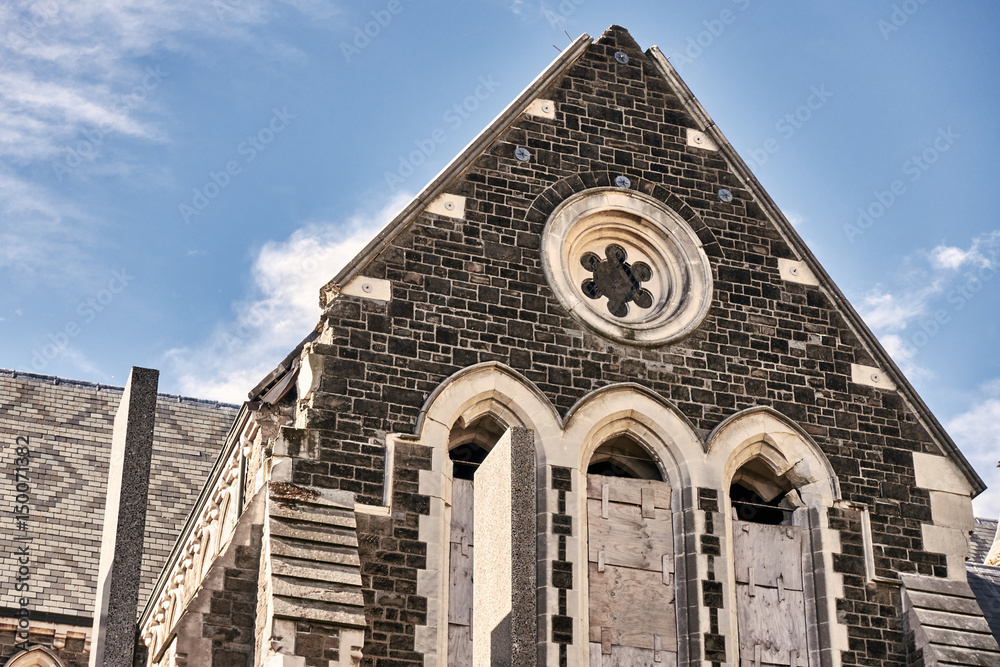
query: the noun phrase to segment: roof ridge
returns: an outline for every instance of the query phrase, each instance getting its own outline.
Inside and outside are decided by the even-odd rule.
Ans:
[[[114,385],[73,379],[12,369],[0,368],[0,377],[11,377],[15,379],[22,377],[37,381],[55,385],[63,384],[84,387],[94,387],[96,391],[107,390],[113,392],[123,392],[125,387]],[[219,408],[240,409],[239,405],[212,400],[166,393],[158,392],[157,397],[171,400],[181,403],[193,403],[206,405]]]

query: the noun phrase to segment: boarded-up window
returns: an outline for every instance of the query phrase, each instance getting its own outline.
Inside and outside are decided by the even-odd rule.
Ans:
[[[448,667],[464,667],[472,664],[472,633],[473,585],[473,557],[474,489],[472,480],[454,479],[452,485],[452,510],[450,532],[448,638]]]
[[[590,667],[635,666],[672,666],[676,664],[677,646],[673,572],[673,540],[670,504],[671,489],[667,483],[658,481],[588,475],[588,514]]]
[[[734,530],[733,540],[739,631],[740,667],[771,667],[776,666],[803,667],[806,663],[806,627],[802,569],[803,557],[803,536],[801,527],[786,525],[768,525],[738,520],[733,522]]]

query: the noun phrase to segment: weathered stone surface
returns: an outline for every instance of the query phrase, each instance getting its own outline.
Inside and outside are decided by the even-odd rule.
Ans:
[[[496,444],[477,471],[475,489],[475,517],[476,555],[474,579],[476,583],[473,619],[473,664],[478,667],[503,666],[527,667],[536,663],[537,622],[536,613],[536,488],[534,431],[516,427],[508,430]]]
[[[154,427],[159,371],[133,367],[115,418],[101,554],[90,659],[90,667],[132,667],[136,637],[136,621]]]

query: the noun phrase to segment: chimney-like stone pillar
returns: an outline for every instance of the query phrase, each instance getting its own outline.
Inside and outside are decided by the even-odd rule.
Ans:
[[[158,370],[133,367],[126,384],[114,423],[97,590],[89,665],[93,667],[132,667],[136,636],[137,611],[157,394]]]
[[[475,546],[473,610],[473,664],[477,667],[533,667],[536,663],[537,642],[536,543],[536,473],[534,431],[514,426],[502,436],[476,472],[474,487],[474,524]]]

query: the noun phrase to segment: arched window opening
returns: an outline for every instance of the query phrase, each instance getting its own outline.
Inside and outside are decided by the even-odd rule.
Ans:
[[[10,661],[6,663],[6,667],[62,667],[62,662],[46,648],[36,645],[10,659]]]
[[[473,600],[474,542],[474,475],[479,466],[508,427],[491,415],[486,415],[467,425],[461,421],[455,424],[449,436],[449,457],[452,464],[451,514],[449,546],[448,653],[448,667],[466,666],[472,663],[472,638],[471,631]]]
[[[729,496],[737,520],[770,525],[791,525],[793,512],[797,507],[790,502],[793,498],[788,495],[792,490],[792,485],[785,477],[775,475],[767,465],[759,459],[753,459],[742,466],[734,476],[730,487]]]
[[[797,491],[785,476],[776,474],[762,458],[754,458],[741,466],[732,479],[729,493],[732,508],[733,546],[741,664],[763,664],[792,667],[801,664],[807,654],[806,608],[805,604],[807,575],[805,552],[808,544],[802,522],[804,515],[795,521],[795,511],[801,507]]]
[[[621,435],[607,441],[597,448],[592,457],[587,470],[588,475],[596,475],[660,481],[664,481],[658,465],[645,448],[627,435]]]
[[[660,662],[671,664],[676,662],[677,640],[673,574],[674,568],[670,486],[664,481],[658,465],[645,448],[628,435],[620,435],[605,442],[596,449],[588,465],[587,490],[589,628],[590,664],[609,664],[650,665]]]
[[[507,427],[491,415],[485,415],[467,426],[461,423],[455,424],[450,435],[449,454],[453,467],[452,475],[455,479],[472,480],[476,469],[485,459],[489,452],[505,431]]]
[[[453,468],[453,478],[457,479],[473,481],[475,472],[485,459],[489,450],[473,442],[468,442],[452,448],[449,452],[449,456],[452,462]]]

